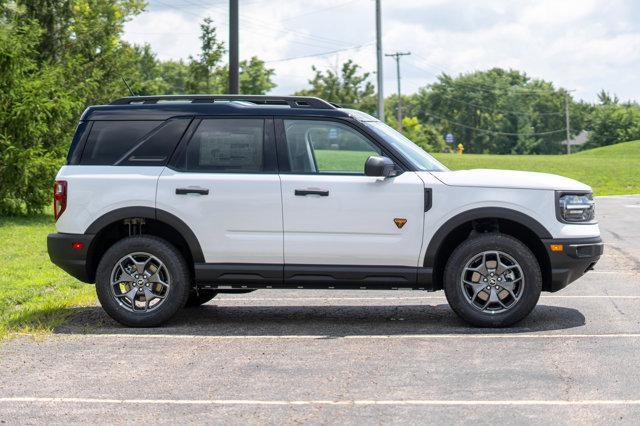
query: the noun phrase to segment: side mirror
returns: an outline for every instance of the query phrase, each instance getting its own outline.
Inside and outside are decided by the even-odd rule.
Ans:
[[[380,156],[370,156],[365,163],[364,171],[366,176],[384,177],[384,178],[396,176],[398,174],[395,168],[395,165],[392,160],[386,157]]]

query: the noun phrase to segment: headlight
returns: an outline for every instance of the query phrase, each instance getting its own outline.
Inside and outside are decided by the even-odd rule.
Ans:
[[[557,200],[557,215],[559,220],[566,223],[584,223],[593,222],[595,218],[595,204],[591,193],[558,193]]]

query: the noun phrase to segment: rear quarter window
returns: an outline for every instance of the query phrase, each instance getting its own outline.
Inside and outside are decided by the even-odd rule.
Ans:
[[[80,160],[80,164],[85,165],[112,165],[119,160],[134,147],[140,139],[162,124],[162,121],[94,121],[93,123]]]
[[[124,154],[116,163],[116,165],[133,166],[164,166],[175,149],[191,121],[191,118],[175,118],[165,122],[160,126],[138,140],[134,147]]]

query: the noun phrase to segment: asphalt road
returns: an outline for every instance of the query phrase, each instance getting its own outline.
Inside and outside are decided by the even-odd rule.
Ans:
[[[342,423],[346,424],[417,423],[514,423],[523,424],[604,423],[639,424],[640,414],[640,196],[599,198],[598,213],[606,245],[604,257],[592,272],[559,293],[543,295],[534,313],[516,327],[497,331],[469,328],[449,310],[442,293],[376,291],[259,291],[243,295],[223,295],[201,308],[186,310],[164,328],[138,330],[123,328],[112,321],[97,307],[77,309],[69,322],[47,338],[22,337],[3,343],[0,349],[0,423],[170,423],[181,422],[238,424],[255,423]]]

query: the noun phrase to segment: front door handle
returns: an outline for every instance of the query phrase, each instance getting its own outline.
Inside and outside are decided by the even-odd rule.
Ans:
[[[209,189],[205,188],[187,187],[189,188],[176,188],[175,193],[178,195],[194,194],[201,195],[208,195],[209,193]]]
[[[329,190],[315,189],[296,189],[294,193],[297,196],[318,195],[321,196],[329,196]]]

